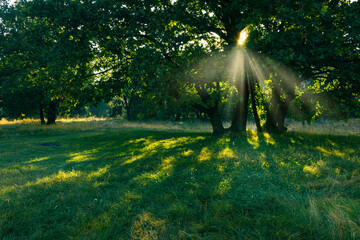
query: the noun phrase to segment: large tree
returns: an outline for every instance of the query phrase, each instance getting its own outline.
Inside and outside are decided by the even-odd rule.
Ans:
[[[261,54],[247,59],[241,71],[245,71],[243,82],[240,78],[234,83],[239,93],[239,99],[232,112],[232,123],[230,130],[234,132],[245,131],[247,118],[249,94],[255,95],[253,83],[254,78],[261,82],[270,79],[270,94],[265,105],[266,113],[266,127],[268,131],[285,132],[284,122],[290,103],[295,99],[302,83],[306,82],[313,86],[321,80],[331,87],[332,96],[336,96],[345,104],[354,105],[354,101],[358,101],[359,61],[359,45],[358,30],[360,26],[358,18],[359,2],[339,1],[303,1],[299,2],[289,1],[234,1],[178,1],[169,7],[174,13],[176,20],[187,25],[189,29],[200,36],[210,33],[224,40],[224,50],[235,47],[240,32],[247,28],[250,34],[250,38],[248,42],[248,51],[254,51]],[[217,106],[216,100],[212,107],[212,111],[207,111],[210,119],[218,119]],[[198,93],[205,102],[208,97],[209,91],[197,86]],[[224,132],[220,121],[213,121],[214,132]],[[256,108],[253,108],[254,117],[257,118]],[[262,59],[262,64],[254,65]],[[257,103],[252,98],[252,106]],[[259,70],[263,74],[258,74]]]
[[[42,110],[46,110],[49,125],[55,122],[59,106],[64,110],[74,108],[79,102],[79,96],[89,82],[90,68],[95,50],[90,42],[92,37],[89,29],[92,12],[90,8],[78,2],[64,0],[62,1],[36,0],[38,1],[19,1],[13,6],[3,6],[1,19],[2,25],[2,40],[0,49],[2,61],[0,68],[0,74],[2,85],[2,91],[10,92],[14,89],[19,90],[18,88],[31,89],[38,94],[37,99],[41,121],[44,122],[44,114]]]
[[[250,42],[250,48],[275,60],[275,64],[265,64],[268,69],[262,69],[269,74],[279,72],[278,76],[272,76],[272,89],[267,106],[268,113],[266,127],[270,130],[281,132],[285,130],[284,119],[291,103],[294,99],[303,103],[302,108],[306,112],[317,103],[324,107],[331,102],[330,108],[335,109],[335,103],[352,108],[358,107],[359,102],[359,71],[360,67],[359,48],[359,28],[360,24],[358,18],[359,2],[337,1],[303,1],[299,2],[283,1],[275,17],[262,21],[261,25],[255,26]],[[281,69],[281,65],[287,67]],[[292,69],[291,72],[285,69]]]
[[[251,1],[234,1],[214,2],[201,1],[98,1],[104,21],[101,22],[99,30],[98,43],[103,51],[109,53],[114,60],[112,71],[119,81],[132,83],[135,88],[140,85],[136,83],[142,80],[142,86],[160,93],[157,89],[164,82],[168,82],[161,89],[169,89],[171,85],[174,89],[167,92],[167,100],[173,96],[177,99],[186,92],[190,94],[197,93],[197,97],[190,98],[196,100],[192,105],[209,116],[215,134],[221,134],[225,132],[219,107],[224,99],[223,93],[230,89],[226,86],[229,76],[220,76],[227,64],[226,56],[228,49],[236,46],[240,31],[246,28],[249,24],[257,22],[263,17],[269,16],[274,3],[270,1],[265,1],[261,4],[255,4]],[[240,79],[235,84],[238,95],[242,95],[234,104],[231,130],[235,132],[245,131],[246,127],[248,98],[249,94],[247,83]],[[212,64],[217,61],[215,74],[203,74],[209,69],[205,65],[206,60],[199,64],[199,59],[211,57],[220,61],[210,60]],[[134,72],[137,58],[143,59],[143,65]],[[117,63],[127,58],[126,64]],[[174,75],[174,68],[178,73]],[[225,50],[226,54],[220,53]],[[238,11],[240,4],[242,8]]]

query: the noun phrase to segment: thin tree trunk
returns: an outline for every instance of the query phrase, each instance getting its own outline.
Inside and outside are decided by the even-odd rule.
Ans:
[[[45,123],[44,113],[43,100],[43,96],[41,93],[40,97],[39,106],[39,115],[41,122],[41,124],[45,124],[46,122]]]
[[[40,101],[39,108],[39,114],[41,122],[41,124],[45,124],[46,122],[45,121],[44,114],[43,105]]]
[[[132,97],[131,95],[129,101],[127,101],[127,99],[124,95],[124,104],[125,102],[124,106],[126,111],[126,119],[129,121],[133,120],[132,118],[131,109],[132,101]]]
[[[225,133],[225,129],[224,128],[221,120],[221,116],[218,107],[219,103],[219,99],[218,98],[215,102],[215,106],[211,109],[209,116],[210,114],[210,121],[212,125],[214,135],[221,135]],[[220,84],[218,80],[216,83],[216,87],[219,92],[220,90]]]
[[[272,95],[270,103],[268,103],[267,108],[267,113],[266,124],[265,126],[267,131],[270,132],[278,132],[278,115],[279,113],[278,112],[279,108],[282,103],[281,102],[280,96],[278,91],[279,90],[274,87],[272,91]]]
[[[256,105],[255,94],[254,83],[251,79],[249,82],[250,95],[251,97],[252,109],[257,129],[258,132],[262,132],[261,124],[260,123],[260,119],[257,110]]]
[[[56,116],[57,115],[56,110],[56,105],[55,101],[51,101],[48,108],[47,117],[48,118],[47,121],[47,125],[54,124],[55,124]]]
[[[296,97],[295,90],[295,85],[286,86],[282,81],[281,87],[283,88],[286,95],[285,99],[284,100],[280,106],[279,110],[278,127],[278,131],[279,133],[283,133],[287,131],[287,127],[285,125],[285,120],[289,107],[291,103],[295,98]]]
[[[266,126],[266,130],[270,132],[280,133],[284,133],[287,129],[284,124],[287,111],[287,104],[283,102],[280,98],[279,93],[278,95],[277,90],[275,90],[273,94],[274,94],[272,98],[271,104],[268,108],[269,110],[267,114]]]
[[[245,87],[246,91],[243,92],[242,96],[242,100],[239,100],[236,106],[233,110],[232,121],[231,126],[229,130],[234,133],[241,133],[246,132],[247,117],[248,113],[248,108],[249,92],[247,87]]]

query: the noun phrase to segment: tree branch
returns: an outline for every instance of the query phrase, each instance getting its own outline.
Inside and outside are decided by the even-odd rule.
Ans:
[[[95,76],[104,74],[112,70],[113,70],[121,65],[123,62],[120,63],[114,66],[100,72],[91,74],[84,77],[87,78]],[[126,60],[130,60],[134,58],[126,58]]]

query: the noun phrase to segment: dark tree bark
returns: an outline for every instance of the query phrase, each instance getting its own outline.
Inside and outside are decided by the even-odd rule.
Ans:
[[[270,104],[268,104],[267,109],[266,130],[270,132],[279,133],[283,133],[287,131],[285,124],[285,120],[289,106],[292,101],[295,97],[295,88],[291,86],[286,86],[283,84],[279,84],[278,87],[274,87],[272,94],[272,98]],[[280,89],[282,89],[287,96],[282,101],[280,94]]]
[[[215,108],[216,107],[209,109],[209,113],[208,113],[212,127],[213,131],[213,135],[221,135],[225,133],[225,130],[222,123],[220,114],[217,107]]]
[[[45,124],[46,123],[45,120],[43,106],[42,102],[40,100],[39,107],[39,114],[41,122],[41,124]]]
[[[251,96],[252,109],[257,129],[258,132],[262,132],[262,128],[260,123],[260,119],[257,110],[256,105],[255,92],[255,88],[254,86],[255,84],[253,80],[254,80],[253,78],[250,82],[249,80],[250,97]]]
[[[221,135],[225,133],[225,128],[224,130],[223,124],[221,120],[221,116],[219,111],[218,108],[218,101],[215,101],[215,102],[214,106],[210,107],[206,107],[202,105],[198,104],[193,105],[201,111],[208,115],[211,125],[212,125],[213,135]],[[196,85],[195,87],[197,91],[200,98],[205,105],[210,100],[210,96],[208,92],[203,88],[200,88],[202,87]]]
[[[245,65],[245,79],[242,80],[240,79],[237,80],[235,85],[239,93],[240,97],[234,109],[233,108],[232,116],[231,127],[229,128],[230,132],[237,134],[246,132],[246,128],[248,111],[249,91],[249,80],[251,72],[250,73],[250,68],[248,62],[246,62]]]
[[[56,116],[57,115],[56,108],[56,103],[55,101],[51,101],[49,104],[47,114],[47,125],[55,124]]]
[[[124,96],[124,103],[123,105],[125,109],[126,113],[126,118],[128,121],[132,121],[137,120],[137,114],[138,112],[136,108],[139,106],[136,101],[139,101],[139,98],[135,97],[133,93],[131,93],[129,97]]]
[[[39,115],[41,122],[41,124],[45,124],[46,122],[45,123],[44,112],[43,100],[43,96],[41,93],[40,97],[39,106]]]
[[[270,107],[270,112],[268,112],[266,122],[266,129],[268,132],[279,133],[283,133],[287,131],[287,129],[284,124],[287,111],[287,110],[283,102],[280,102],[273,107]]]
[[[238,133],[242,133],[246,132],[247,117],[248,109],[247,105],[248,103],[248,98],[249,96],[247,92],[247,96],[244,96],[243,94],[242,98],[246,97],[246,99],[240,100],[238,101],[236,106],[234,108],[232,114],[232,118],[231,125],[229,129],[230,132],[238,134]]]
[[[126,111],[126,119],[129,121],[133,120],[132,119],[131,108],[130,110],[131,104],[131,96],[129,102],[126,97],[125,95],[124,97],[124,107]]]
[[[278,124],[280,115],[280,110],[283,103],[280,97],[279,90],[275,86],[272,91],[272,95],[271,100],[269,104],[267,104],[267,115],[265,127],[268,132],[280,133],[286,131],[286,129],[281,129]]]

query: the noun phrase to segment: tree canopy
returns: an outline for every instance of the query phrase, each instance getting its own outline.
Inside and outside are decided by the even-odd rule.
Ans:
[[[240,133],[245,131],[248,118],[252,115],[259,130],[286,132],[285,118],[290,116],[303,121],[313,121],[317,116],[338,117],[354,116],[359,113],[360,97],[360,83],[359,2],[343,0],[299,1],[200,0],[173,1],[169,0],[118,1],[102,0],[88,1],[22,0],[11,6],[5,3],[1,5],[0,26],[1,32],[0,59],[0,106],[8,117],[17,117],[27,111],[39,111],[40,117],[44,118],[43,108],[50,124],[55,122],[57,108],[65,114],[90,102],[109,101],[115,98],[120,100],[129,120],[151,118],[177,120],[191,118],[206,118],[210,120],[215,135],[229,132]],[[247,38],[243,47],[237,44],[241,35]],[[228,120],[232,122],[227,130],[222,123]]]

